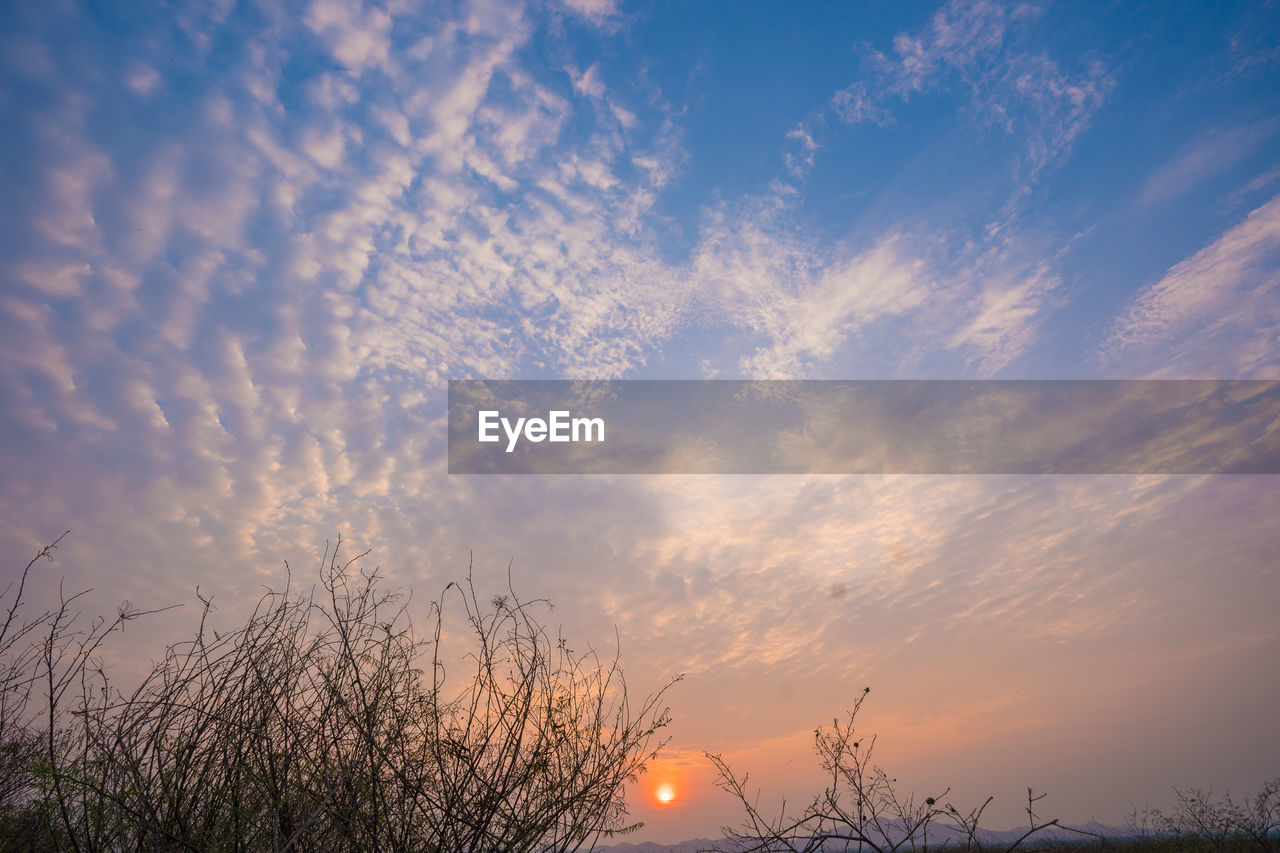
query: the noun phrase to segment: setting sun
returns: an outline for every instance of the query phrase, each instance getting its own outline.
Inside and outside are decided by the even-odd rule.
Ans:
[[[670,804],[675,800],[676,794],[674,786],[669,783],[663,783],[655,790],[655,796],[658,801],[663,804]]]

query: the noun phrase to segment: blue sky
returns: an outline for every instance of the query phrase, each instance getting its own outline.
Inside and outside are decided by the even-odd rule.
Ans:
[[[657,841],[711,834],[731,813],[711,788],[702,749],[739,756],[793,797],[806,789],[807,733],[874,683],[885,752],[909,779],[1001,794],[1011,823],[1024,784],[1051,791],[1066,818],[1123,819],[1131,802],[1162,802],[1172,784],[1254,787],[1276,772],[1275,681],[1257,677],[1280,650],[1274,617],[1280,500],[1273,478],[462,478],[444,472],[447,378],[1280,378],[1280,12],[1275,3],[846,3],[384,2],[89,4],[52,0],[8,10],[0,38],[0,352],[0,543],[14,572],[37,546],[72,528],[55,569],[106,597],[162,606],[213,589],[231,615],[288,561],[302,565],[340,530],[405,585],[433,591],[475,564],[496,584],[513,557],[520,587],[553,598],[568,632],[607,645],[618,626],[631,679],[648,688],[681,671],[668,773],[683,780],[682,807],[659,809],[638,790],[635,807]],[[182,626],[161,616],[139,655]]]

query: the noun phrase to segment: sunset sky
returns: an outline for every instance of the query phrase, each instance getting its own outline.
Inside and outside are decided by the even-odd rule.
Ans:
[[[447,379],[917,379],[1280,378],[1280,5],[1274,2],[616,3],[612,0],[70,2],[9,3],[0,26],[0,548],[8,578],[43,544],[71,529],[34,593],[93,586],[89,607],[109,613],[122,598],[152,608],[213,594],[227,623],[289,564],[309,573],[337,533],[424,601],[473,566],[481,587],[514,586],[557,605],[549,618],[580,645],[620,651],[632,693],[654,691],[675,675],[669,749],[630,795],[641,842],[711,837],[737,814],[702,753],[722,753],[764,789],[762,802],[802,800],[820,785],[810,741],[871,685],[862,716],[883,764],[909,788],[951,788],[958,805],[996,795],[991,825],[1013,826],[1027,785],[1049,792],[1044,809],[1068,822],[1123,822],[1135,806],[1169,804],[1174,785],[1247,793],[1280,774],[1280,524],[1280,478],[1273,476],[460,476],[446,473]],[[155,656],[190,623],[170,612],[119,637],[118,666]]]

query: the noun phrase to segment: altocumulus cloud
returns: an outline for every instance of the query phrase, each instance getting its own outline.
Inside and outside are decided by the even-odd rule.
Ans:
[[[82,472],[115,463],[92,448],[130,446],[130,460],[109,478],[140,500],[155,489],[167,516],[247,555],[297,509],[313,521],[346,521],[340,497],[421,498],[437,486],[419,473],[430,461],[442,379],[450,375],[501,375],[530,370],[582,376],[620,376],[645,365],[674,336],[728,319],[748,341],[723,367],[753,375],[812,373],[874,323],[897,318],[947,333],[937,303],[976,300],[977,317],[950,331],[950,340],[997,364],[1036,308],[997,310],[1037,292],[1038,285],[1016,285],[994,300],[970,277],[927,268],[930,245],[892,229],[840,250],[796,242],[785,192],[719,209],[705,220],[691,260],[672,263],[659,248],[652,205],[682,159],[670,107],[647,86],[612,84],[597,67],[559,73],[536,62],[534,36],[568,26],[604,38],[618,11],[601,5],[558,10],[496,1],[431,12],[325,1],[302,8],[214,6],[178,17],[105,19],[73,6],[26,12],[20,50],[6,51],[22,119],[9,146],[30,168],[14,179],[4,312],[11,367],[4,376],[12,419],[35,444],[56,428],[60,461],[86,454]],[[348,521],[378,529],[372,516]],[[52,461],[23,453],[32,466]]]

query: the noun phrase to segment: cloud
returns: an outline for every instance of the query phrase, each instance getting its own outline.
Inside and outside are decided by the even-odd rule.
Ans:
[[[1105,646],[1152,620],[1152,612],[1193,591],[1165,588],[1157,577],[1195,557],[1177,553],[1202,533],[1185,528],[1180,535],[1144,539],[1152,530],[1179,530],[1173,519],[1194,519],[1199,496],[1260,494],[1242,481],[1233,485],[1194,478],[1009,478],[665,477],[643,482],[666,522],[622,548],[620,559],[645,568],[635,577],[617,569],[605,586],[617,602],[609,611],[626,637],[679,637],[679,642],[650,641],[646,666],[660,672],[676,666],[691,674],[690,683],[766,673],[807,684],[816,679],[847,686],[846,678],[908,680],[905,671],[889,676],[894,667],[927,668],[989,654],[991,678],[982,689],[1016,682],[1010,671],[1036,666],[1033,655],[998,649],[1011,636],[1041,650],[1103,636]],[[803,727],[808,721],[796,708],[778,708],[765,714]],[[1158,539],[1158,561],[1141,556]],[[1199,532],[1223,519],[1191,521]],[[1162,626],[1170,642],[1178,628]],[[1100,551],[1082,545],[1106,541]]]
[[[921,358],[955,349],[984,377],[998,373],[1035,345],[1041,325],[1057,304],[1060,278],[1039,244],[1010,233],[993,235],[987,245],[894,229],[879,233],[868,246],[818,247],[795,230],[798,193],[794,189],[778,184],[771,193],[708,211],[689,274],[708,290],[697,298],[730,324],[745,351],[733,366],[709,362],[703,367],[721,375],[727,367],[753,378],[792,378],[873,373],[899,376]]]
[[[341,165],[345,151],[345,142],[341,130],[334,129],[328,133],[324,133],[314,130],[310,131],[306,134],[302,143],[302,149],[309,156],[321,167],[331,169]]]
[[[753,354],[741,356],[737,367],[750,377],[771,378],[807,376],[818,366],[829,361],[838,349],[864,328],[880,320],[910,312],[924,301],[928,290],[921,261],[908,255],[907,242],[893,235],[884,236],[873,248],[844,256],[824,257],[805,241],[786,234],[786,224],[791,212],[790,193],[781,187],[777,192],[753,200],[736,209],[722,208],[713,212],[705,223],[691,275],[713,291],[716,306],[737,328],[749,331],[759,342]]]
[[[562,0],[564,7],[572,13],[599,27],[608,29],[614,24],[619,13],[616,0]]]
[[[874,51],[871,56],[873,64],[887,77],[890,91],[901,96],[923,91],[936,84],[938,78],[945,70],[969,68],[993,53],[1004,45],[1006,33],[1014,23],[1038,17],[1041,10],[1032,4],[1014,4],[981,0],[948,0],[931,18],[924,30],[916,34],[900,33],[893,39],[894,58]]]
[[[856,82],[836,92],[832,97],[831,103],[836,115],[845,123],[853,125],[868,123],[883,126],[891,123],[892,117],[888,110],[876,105],[868,93],[867,88],[862,82]]]
[[[844,124],[885,127],[895,122],[890,102],[902,102],[920,94],[944,91],[966,94],[971,114],[1021,140],[1024,152],[1014,174],[1023,185],[1014,191],[1017,200],[1046,168],[1065,159],[1115,85],[1105,65],[1098,58],[1076,57],[1076,71],[1064,71],[1061,63],[1043,53],[1021,49],[1021,35],[1045,14],[1041,4],[992,2],[988,0],[948,0],[920,31],[896,34],[890,54],[862,45],[867,73],[832,95],[828,109]],[[821,111],[805,120],[810,127],[821,123],[826,113]]]
[[[574,90],[588,97],[598,99],[604,96],[605,87],[599,71],[598,65],[593,65],[579,73],[570,68],[566,70],[572,82]]]
[[[1170,269],[1158,282],[1148,286],[1131,299],[1112,324],[1099,352],[1105,362],[1113,363],[1122,355],[1129,359],[1139,358],[1157,376],[1204,376],[1220,378],[1264,378],[1277,376],[1277,342],[1280,331],[1280,303],[1276,302],[1280,274],[1276,253],[1280,246],[1280,196],[1275,196],[1213,242]]]
[[[1191,189],[1202,182],[1233,167],[1274,134],[1279,126],[1274,120],[1244,126],[1211,130],[1205,133],[1181,150],[1172,160],[1155,170],[1146,181],[1140,195],[1141,203],[1148,205],[1165,202]]]
[[[386,11],[376,8],[365,8],[362,0],[313,0],[304,17],[305,24],[326,42],[334,59],[353,72],[360,72],[367,68],[382,66],[387,62],[389,54],[389,42],[392,19]]]
[[[966,98],[968,112],[983,123],[1003,130],[1022,151],[1011,160],[1009,200],[991,216],[979,245],[960,249],[951,263],[935,264],[929,300],[954,308],[948,317],[940,311],[915,323],[912,332],[916,339],[962,351],[984,376],[999,373],[1033,345],[1060,286],[1052,260],[1028,260],[1025,243],[1044,243],[1040,238],[1020,238],[1016,222],[1030,192],[1046,171],[1065,161],[1116,83],[1098,58],[1076,57],[1072,72],[1043,52],[1023,49],[1024,34],[1045,14],[1041,5],[997,3],[984,0],[948,0],[918,32],[897,34],[890,55],[863,46],[867,74],[836,92],[827,106],[813,113],[787,134],[783,157],[790,176],[802,180],[809,175],[824,144],[817,131],[830,126],[830,115],[847,125],[882,127],[895,123],[890,104],[924,93],[959,91]],[[797,341],[828,337],[842,324],[805,319],[816,331],[802,335],[770,333]],[[813,352],[831,352],[821,345]],[[786,360],[789,369],[800,363]]]
[[[1046,262],[1022,265],[1001,257],[1002,252],[994,250],[979,261],[965,276],[970,279],[971,289],[963,325],[949,337],[948,346],[967,351],[977,363],[983,376],[989,376],[998,372],[1031,346],[1051,304],[1049,299],[1061,282]]]
[[[151,95],[162,83],[162,79],[157,71],[151,66],[144,64],[137,64],[126,74],[126,83],[136,93],[144,97]]]
[[[1048,167],[1065,159],[1080,136],[1087,130],[1095,114],[1115,86],[1114,81],[1100,61],[1087,62],[1082,72],[1074,75],[1064,72],[1058,63],[1044,56],[1021,56],[1010,62],[1003,79],[985,102],[979,101],[978,108],[992,115],[1010,131],[1026,138],[1026,166],[1032,179]]]
[[[812,168],[819,145],[810,133],[802,127],[798,127],[786,133],[786,139],[791,143],[790,150],[783,151],[786,168],[792,176],[801,178]]]
[[[22,518],[94,519],[90,538],[167,540],[175,550],[218,542],[239,560],[261,561],[341,528],[421,556],[408,531],[425,513],[471,487],[439,478],[442,455],[436,432],[447,377],[512,375],[627,376],[655,362],[670,342],[706,340],[730,326],[731,345],[707,358],[710,368],[770,377],[846,373],[859,357],[887,372],[911,357],[907,338],[954,346],[996,370],[1025,347],[1035,292],[981,302],[974,281],[942,263],[943,250],[909,231],[888,226],[847,246],[823,247],[795,229],[795,197],[784,188],[708,210],[686,260],[668,256],[656,200],[683,167],[681,131],[664,102],[607,90],[595,64],[570,79],[533,73],[522,60],[535,26],[518,3],[466,5],[422,38],[393,42],[402,11],[319,1],[299,20],[281,19],[244,42],[242,60],[212,67],[189,92],[157,84],[144,102],[171,117],[134,147],[112,147],[84,103],[142,105],[127,77],[138,58],[117,59],[116,88],[103,88],[102,57],[40,73],[61,74],[61,96],[24,130],[47,141],[30,165],[38,191],[5,272],[18,286],[2,305],[11,368],[3,377],[12,421],[33,436],[53,430],[66,438],[54,454],[43,439],[28,437],[29,465],[52,464],[94,484],[47,495]],[[230,6],[207,20],[205,34],[244,24]],[[439,531],[473,509],[461,498]],[[802,130],[793,141],[812,154],[818,141]],[[176,576],[167,587],[179,598],[185,581]],[[147,527],[159,512],[164,531]]]

